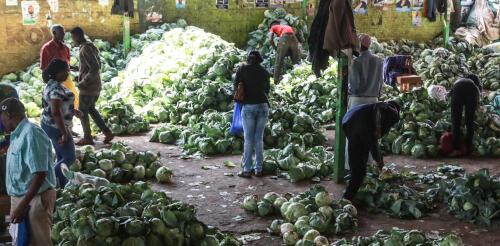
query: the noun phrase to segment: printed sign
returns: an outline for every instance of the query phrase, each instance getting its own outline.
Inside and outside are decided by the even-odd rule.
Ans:
[[[367,14],[368,12],[368,0],[354,0],[352,3],[352,8],[355,14]]]
[[[34,1],[22,1],[21,4],[23,21],[23,25],[34,25],[37,23],[39,15],[40,9],[38,2]]]
[[[413,0],[413,10],[419,10],[423,8],[424,4],[424,0]]]
[[[16,0],[6,0],[6,6],[16,6],[18,5],[18,1]]]
[[[421,10],[416,10],[418,11],[413,11],[412,14],[412,23],[413,27],[421,27],[422,25],[422,14]]]
[[[243,5],[245,7],[255,7],[255,0],[243,0],[242,6]]]
[[[216,0],[216,8],[221,9],[228,9],[229,3],[228,4],[229,0]]]
[[[59,12],[59,0],[47,0],[47,2],[49,6],[51,11],[56,13]]]
[[[104,6],[108,6],[109,4],[109,0],[99,0],[99,5]]]
[[[411,10],[411,1],[409,0],[398,0],[396,3],[396,12],[410,12]]]
[[[461,1],[460,5],[463,6],[470,6],[474,4],[474,0],[461,0]]]
[[[186,0],[175,0],[176,2],[176,8],[179,9],[185,9],[186,7]]]
[[[270,8],[283,8],[284,4],[285,4],[285,0],[271,0],[270,6],[272,7]]]
[[[269,0],[255,0],[255,5],[256,7],[265,8],[269,7]]]
[[[461,22],[462,24],[466,24],[468,19],[471,8],[470,6],[462,6],[461,9]]]

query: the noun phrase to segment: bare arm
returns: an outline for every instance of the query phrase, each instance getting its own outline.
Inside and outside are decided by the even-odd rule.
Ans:
[[[21,222],[25,215],[26,215],[26,211],[31,201],[37,194],[45,179],[47,175],[47,172],[37,172],[34,176],[31,183],[29,188],[26,194],[17,207],[11,216],[12,223],[16,224]]]
[[[61,138],[59,142],[59,144],[64,145],[69,135],[66,127],[64,124],[63,116],[61,106],[62,101],[60,100],[51,100],[50,103],[52,114],[58,129],[60,130],[61,134]]]
[[[269,32],[268,36],[271,44],[273,48],[276,48],[276,43],[275,45],[274,38],[275,34],[273,32]]]

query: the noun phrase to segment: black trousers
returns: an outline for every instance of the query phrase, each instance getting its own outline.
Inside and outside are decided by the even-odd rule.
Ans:
[[[102,132],[106,133],[110,131],[105,122],[96,108],[96,101],[98,100],[98,96],[92,96],[80,95],[80,102],[79,109],[82,113],[81,122],[84,134],[84,138],[92,138],[91,131],[89,115],[93,120]]]
[[[344,194],[344,198],[352,201],[363,182],[367,172],[368,157],[372,147],[375,143],[372,141],[377,141],[373,138],[371,138],[366,135],[359,134],[346,132],[346,136],[349,142],[348,149],[349,162],[351,173],[351,178]]]
[[[455,150],[459,150],[462,139],[462,134],[461,127],[464,108],[465,108],[465,125],[467,130],[465,138],[465,142],[467,151],[470,152],[472,149],[472,144],[474,133],[474,126],[475,114],[478,106],[479,94],[477,88],[473,83],[467,82],[462,82],[456,84],[453,88],[451,99],[451,108],[453,140],[453,146]]]

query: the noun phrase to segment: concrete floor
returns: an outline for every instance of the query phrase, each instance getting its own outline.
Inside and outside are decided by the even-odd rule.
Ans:
[[[241,209],[240,204],[245,196],[251,194],[262,195],[271,191],[282,193],[290,192],[295,193],[304,191],[314,183],[308,182],[293,184],[283,179],[274,179],[270,177],[243,179],[236,176],[226,176],[230,174],[236,174],[239,168],[230,169],[224,166],[222,162],[229,160],[239,164],[240,156],[221,156],[198,160],[181,160],[179,147],[148,142],[148,136],[118,137],[116,141],[122,141],[138,150],[149,150],[161,152],[163,163],[174,170],[174,179],[172,184],[166,185],[154,185],[154,189],[164,191],[170,196],[181,201],[195,205],[198,210],[198,218],[209,225],[217,226],[224,231],[246,236],[249,245],[281,245],[281,238],[270,236],[265,230],[274,218],[260,218]],[[495,245],[500,245],[500,222],[489,228],[484,228],[460,221],[447,214],[443,207],[434,213],[420,220],[407,220],[395,219],[383,214],[370,214],[365,211],[360,211],[360,223],[358,232],[344,236],[348,238],[357,235],[370,235],[380,229],[388,229],[395,227],[410,229],[418,229],[426,231],[455,232],[462,236],[466,245],[490,246]],[[442,163],[458,163],[471,172],[483,168],[489,168],[492,174],[500,174],[500,159],[444,159],[418,160],[400,156],[388,156],[385,163],[395,163],[399,166],[412,165],[417,170],[421,171],[434,168]],[[321,182],[336,198],[340,198],[345,187],[330,181]]]

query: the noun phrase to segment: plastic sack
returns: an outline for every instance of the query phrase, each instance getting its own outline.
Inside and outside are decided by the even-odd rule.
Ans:
[[[30,210],[29,206],[26,213],[26,215],[22,221],[18,224],[10,224],[9,229],[9,234],[11,235],[12,241],[14,246],[29,246],[30,244],[30,236],[29,215],[29,208]]]
[[[66,164],[62,163],[64,164],[61,164],[61,170],[63,174],[68,180],[67,186],[75,185],[88,184],[92,184],[96,189],[103,186],[109,186],[110,182],[107,179],[90,175],[84,174],[83,173],[70,171]]]
[[[428,87],[428,94],[430,97],[439,101],[445,101],[448,93],[445,87],[444,86],[436,85],[432,85]]]
[[[243,133],[243,120],[241,115],[243,106],[241,103],[237,102],[235,102],[234,107],[233,116],[231,125],[230,130],[230,134],[233,135],[238,135]]]

